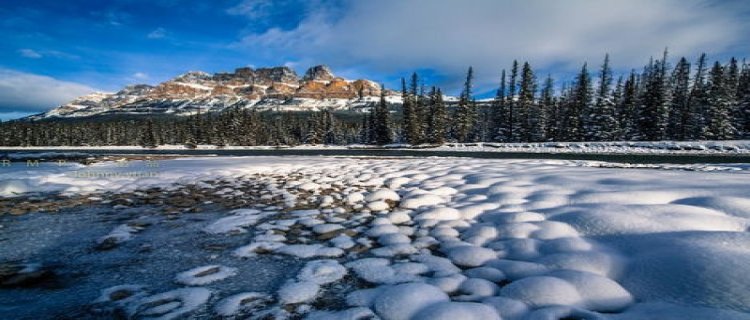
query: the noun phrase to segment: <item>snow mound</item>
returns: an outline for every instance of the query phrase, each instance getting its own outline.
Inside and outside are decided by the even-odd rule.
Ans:
[[[521,301],[533,307],[542,307],[558,305],[575,305],[581,302],[582,299],[575,286],[564,280],[555,277],[543,276],[538,276],[534,277],[529,277],[515,281],[506,286],[501,289],[501,295],[508,298]]]
[[[294,304],[308,302],[314,300],[317,296],[320,290],[320,286],[317,283],[309,281],[304,281],[296,282],[292,281],[287,283],[280,288],[277,294],[281,304]]]
[[[464,302],[441,302],[424,309],[416,315],[413,319],[418,320],[494,320],[499,320],[501,319],[497,312],[491,307],[482,303]]]
[[[385,290],[375,299],[374,308],[378,316],[385,320],[407,320],[411,319],[421,311],[438,303],[449,301],[449,297],[443,291],[436,287],[427,284],[417,283],[404,284],[396,285]]]
[[[321,285],[337,281],[343,278],[347,273],[347,269],[335,260],[317,260],[308,262],[303,268],[298,275],[298,279],[301,281],[310,281]]]
[[[379,189],[367,195],[364,200],[368,202],[381,201],[389,200],[396,202],[400,200],[400,196],[392,190],[388,189]]]
[[[143,318],[164,320],[175,319],[192,312],[207,302],[211,296],[212,292],[208,289],[204,288],[182,288],[143,298],[128,308],[128,313],[131,318]]]
[[[479,267],[486,263],[486,262],[497,258],[497,253],[491,249],[475,246],[458,246],[448,250],[447,255],[452,262],[458,266],[471,267]]]
[[[241,293],[230,296],[218,302],[214,308],[217,315],[227,317],[250,313],[259,309],[269,304],[272,299],[270,295],[264,293],[254,292],[244,292],[246,293]]]

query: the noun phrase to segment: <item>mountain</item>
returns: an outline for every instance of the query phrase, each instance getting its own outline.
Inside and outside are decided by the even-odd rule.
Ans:
[[[230,107],[253,108],[260,110],[299,111],[312,111],[330,108],[340,110],[359,110],[379,100],[380,94],[380,87],[376,82],[364,79],[348,80],[335,76],[327,66],[320,65],[309,68],[301,79],[292,69],[285,67],[275,67],[254,69],[249,67],[237,68],[231,73],[221,73],[189,72],[155,86],[141,84],[128,86],[115,93],[103,93],[99,92],[83,96],[49,111],[28,117],[32,119],[65,118],[121,114],[165,114],[188,115],[200,112],[219,111]],[[386,95],[389,102],[400,103],[401,98],[398,92],[387,90]]]

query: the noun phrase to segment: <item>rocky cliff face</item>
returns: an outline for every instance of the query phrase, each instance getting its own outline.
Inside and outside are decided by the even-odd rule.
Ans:
[[[35,119],[54,117],[75,117],[110,114],[138,114],[161,113],[187,115],[199,111],[219,111],[229,107],[256,108],[260,110],[301,111],[319,110],[328,108],[339,109],[357,109],[379,100],[380,88],[378,84],[369,80],[347,80],[335,76],[327,66],[320,65],[309,68],[301,79],[292,69],[285,67],[277,67],[253,69],[248,67],[238,68],[233,72],[210,74],[203,72],[189,72],[155,86],[143,85],[129,86],[116,93],[97,93],[81,97],[45,113],[31,117]],[[399,93],[388,90],[386,94],[389,102],[400,102]]]

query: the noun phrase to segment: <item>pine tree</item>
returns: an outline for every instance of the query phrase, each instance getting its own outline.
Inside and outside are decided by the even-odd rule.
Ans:
[[[732,138],[740,138],[744,119],[740,108],[739,99],[739,91],[740,71],[737,59],[733,57],[730,60],[728,65],[725,69],[724,81],[728,96],[730,108],[729,112],[730,114],[730,122],[735,130]]]
[[[518,130],[515,131],[514,141],[540,141],[544,139],[544,132],[545,120],[535,99],[536,87],[536,81],[535,76],[528,62],[524,62],[522,69],[518,100],[517,116],[516,117],[519,121]],[[532,134],[532,128],[534,128],[534,132]]]
[[[565,123],[566,131],[563,135],[564,139],[570,141],[583,141],[585,131],[583,118],[584,116],[584,111],[590,109],[593,97],[593,93],[591,77],[587,69],[587,64],[584,64],[580,72],[577,77],[571,93],[571,99],[565,111]]]
[[[402,97],[404,98],[403,111],[403,122],[402,126],[404,131],[404,137],[406,142],[413,145],[421,143],[423,139],[423,125],[421,117],[423,106],[423,101],[419,101],[421,97],[418,94],[418,82],[419,82],[417,73],[413,73],[411,77],[409,91],[406,90],[405,81],[402,80]]]
[[[625,83],[622,101],[618,109],[618,116],[622,134],[620,139],[629,140],[633,140],[638,137],[639,131],[638,125],[639,109],[641,105],[640,96],[640,82],[634,70],[632,71]]]
[[[685,136],[685,140],[698,140],[705,139],[705,113],[707,109],[708,99],[708,90],[705,82],[706,72],[706,55],[702,54],[699,58],[697,65],[697,69],[694,78],[688,101],[688,114],[684,117],[687,119],[684,126]]]
[[[441,90],[435,87],[433,87],[430,93],[430,109],[428,121],[427,139],[429,143],[436,144],[443,144],[445,141],[447,122],[448,122],[447,115],[447,111],[443,99]]]
[[[475,132],[476,118],[476,114],[475,105],[472,101],[472,92],[473,68],[469,67],[464,85],[464,88],[460,96],[458,105],[455,112],[455,120],[454,135],[458,142],[469,142],[473,141],[472,133]]]
[[[686,124],[689,118],[689,100],[690,64],[683,56],[677,64],[672,74],[672,79],[673,91],[671,102],[667,131],[667,138],[677,140],[684,140],[686,136]]]
[[[153,148],[157,147],[157,142],[155,136],[153,121],[150,117],[146,121],[146,125],[144,129],[141,134],[140,145],[145,148]]]
[[[556,135],[560,125],[559,106],[555,97],[554,86],[554,81],[550,75],[548,75],[544,82],[539,101],[540,111],[544,116],[546,124],[544,131],[544,140],[552,140]],[[536,141],[542,141],[541,139]]]
[[[731,115],[730,117],[731,107],[732,95],[729,91],[728,85],[724,76],[724,69],[719,62],[716,62],[710,72],[709,77],[708,107],[706,121],[707,119],[707,128],[706,132],[707,138],[719,140],[733,138],[735,129],[732,126]]]
[[[379,145],[383,145],[388,144],[392,142],[392,137],[390,125],[389,113],[387,103],[385,97],[385,87],[381,85],[381,92],[380,101],[375,110],[374,119],[374,129],[375,143]]]
[[[639,134],[638,139],[644,140],[654,141],[663,139],[665,137],[669,112],[669,96],[667,70],[667,51],[665,50],[662,60],[653,62],[647,67],[647,71],[645,75],[646,81],[646,85],[642,100],[638,121]]]
[[[515,59],[512,66],[511,74],[508,86],[508,94],[506,99],[506,103],[508,115],[508,142],[518,142],[513,138],[518,135],[513,131],[518,130],[517,121],[518,123],[516,93],[517,87],[518,67],[518,63]]]
[[[490,130],[495,134],[492,138],[493,141],[505,142],[509,140],[509,120],[507,107],[506,88],[506,71],[502,69],[500,85],[493,101],[493,109],[492,116],[493,124]]]
[[[589,105],[590,109],[585,112],[586,128],[585,136],[588,141],[610,141],[614,139],[618,130],[619,123],[617,122],[615,106],[614,100],[611,89],[612,79],[612,72],[609,65],[609,56],[607,53],[599,75],[599,86],[596,95],[596,101],[594,105]]]
[[[740,124],[737,128],[740,137],[745,139],[750,138],[750,66],[744,63],[738,86],[737,98],[738,102],[736,121]]]

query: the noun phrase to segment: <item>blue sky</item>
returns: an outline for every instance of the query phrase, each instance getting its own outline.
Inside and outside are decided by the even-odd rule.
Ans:
[[[463,1],[435,0],[389,0],[367,1],[325,0],[294,1],[244,0],[182,1],[178,0],[32,1],[7,0],[0,2],[0,119],[7,119],[47,110],[78,95],[96,90],[115,91],[127,84],[140,83],[155,84],[191,70],[212,72],[229,71],[241,66],[289,66],[301,73],[310,65],[329,64],[336,74],[349,78],[365,77],[397,87],[398,79],[416,70],[426,76],[428,84],[442,85],[448,92],[457,91],[467,66],[475,67],[477,92],[486,94],[494,89],[501,69],[509,66],[513,59],[529,60],[541,78],[549,72],[565,80],[585,61],[597,66],[606,52],[610,53],[614,65],[621,71],[638,68],[652,56],[659,56],[664,47],[669,47],[672,58],[684,55],[692,60],[701,52],[706,52],[714,59],[749,56],[750,3],[742,0],[717,1],[709,0],[584,0],[550,1],[473,0]]]

